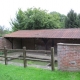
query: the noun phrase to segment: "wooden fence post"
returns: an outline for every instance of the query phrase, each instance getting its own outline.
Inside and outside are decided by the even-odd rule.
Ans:
[[[7,59],[7,49],[5,45],[4,49],[4,53],[5,63],[6,66],[8,64]]]
[[[51,47],[51,69],[53,72],[54,68],[54,49],[55,48]]]
[[[23,57],[24,69],[27,65],[26,54],[26,47],[23,47]]]

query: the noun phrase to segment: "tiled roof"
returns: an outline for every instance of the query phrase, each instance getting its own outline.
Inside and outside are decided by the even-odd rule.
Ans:
[[[11,34],[7,34],[3,37],[5,37],[8,38],[6,37],[11,38],[64,38],[68,39],[66,38],[73,39],[79,39],[80,37],[80,28],[73,28],[69,29],[50,29],[36,30],[20,30],[15,32],[9,33]]]

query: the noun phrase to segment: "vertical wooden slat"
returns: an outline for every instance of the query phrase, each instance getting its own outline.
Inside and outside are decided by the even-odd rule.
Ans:
[[[23,47],[23,57],[24,69],[27,65],[26,54],[26,47]]]
[[[4,49],[4,53],[5,63],[6,66],[8,64],[7,59],[7,49],[5,45]]]
[[[34,39],[34,51],[35,49],[35,37]]]
[[[53,72],[54,68],[54,49],[55,48],[51,47],[51,69]]]
[[[13,37],[12,40],[12,50],[14,45],[13,44]]]
[[[22,48],[23,45],[23,39],[21,37],[21,50],[23,47]]]

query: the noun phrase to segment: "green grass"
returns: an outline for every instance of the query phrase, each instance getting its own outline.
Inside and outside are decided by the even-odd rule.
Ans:
[[[33,68],[29,67],[25,68],[11,65],[8,65],[6,66],[2,64],[0,64],[0,80],[80,80],[80,72],[68,72],[56,71],[58,70],[53,71],[53,72],[49,70],[45,70],[37,68]]]

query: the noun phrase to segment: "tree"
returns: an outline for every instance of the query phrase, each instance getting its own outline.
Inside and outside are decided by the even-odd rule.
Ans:
[[[25,18],[26,17],[24,12],[20,9],[19,10],[16,14],[16,19],[12,20],[11,18],[11,23],[10,23],[12,27],[13,30],[15,31],[21,29],[26,29],[25,26],[26,23],[24,22],[26,21]]]
[[[53,28],[54,26],[53,22],[54,23],[52,20],[52,17],[44,10],[42,10],[34,8],[35,9],[27,9],[29,10],[25,11],[26,17],[26,24],[27,28],[25,29],[42,29]],[[50,23],[51,23],[51,24],[50,25]]]
[[[77,14],[73,11],[75,10],[70,10],[69,14],[68,12],[66,19],[65,17],[65,28],[77,28],[78,27],[77,16]]]
[[[15,20],[11,20],[12,29],[15,31],[18,30],[33,29],[41,29],[54,28],[54,23],[51,16],[44,10],[39,9],[35,8],[29,8],[31,9],[26,9],[28,10],[23,12],[20,8],[18,11],[16,15],[16,19]]]
[[[10,29],[5,29],[4,26],[0,26],[0,37],[1,37],[6,34],[10,33],[9,30]]]
[[[30,8],[25,11],[22,11],[20,8],[16,14],[16,18],[13,20],[11,20],[11,23],[13,31],[20,30],[25,30],[30,29],[28,30],[33,29],[50,29],[57,28],[61,28],[62,25],[63,27],[63,21],[62,17],[63,19],[63,15],[59,15],[59,17],[57,13],[51,14],[52,13],[47,13],[47,11],[45,10],[41,10],[40,8],[36,9],[38,8]],[[57,19],[58,16],[59,19]]]
[[[0,26],[0,38],[4,33],[4,27],[2,26]]]
[[[64,28],[64,25],[66,24],[64,24],[66,16],[61,14],[57,12],[52,12],[50,13],[53,17],[54,23],[55,23],[55,27],[60,28]]]
[[[78,14],[77,19],[77,24],[80,29],[80,14]]]

